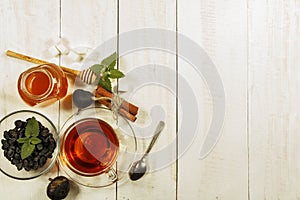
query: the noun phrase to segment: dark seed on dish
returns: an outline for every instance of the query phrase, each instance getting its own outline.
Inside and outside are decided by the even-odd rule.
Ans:
[[[39,154],[39,152],[38,151],[34,151],[33,154],[33,156],[34,158],[38,156]]]
[[[37,170],[39,166],[38,162],[34,162],[34,164],[32,168],[32,169]]]
[[[41,136],[46,137],[49,133],[49,129],[46,128],[41,131]]]
[[[21,148],[20,147],[16,147],[16,151],[15,149],[16,153],[21,153]]]
[[[15,120],[15,126],[18,128],[22,128],[24,125],[22,121],[21,120],[17,120],[16,122]]]
[[[19,170],[19,171],[23,168],[23,164],[22,163],[18,163],[17,165],[16,163],[17,170]]]
[[[23,160],[21,158],[21,151],[23,143],[17,142],[17,139],[25,137],[25,130],[27,123],[30,118],[25,121],[17,120],[14,122],[15,127],[9,130],[4,131],[3,134],[4,139],[0,140],[2,145],[1,148],[5,157],[10,161],[10,163],[16,166],[17,170],[25,169],[27,171],[32,170],[36,170],[46,164],[48,158],[52,158],[52,155],[56,147],[56,143],[53,137],[52,133],[50,133],[49,129],[45,127],[39,122],[38,122],[40,130],[38,137],[42,142],[36,145],[34,150],[30,156]]]
[[[13,150],[13,151],[17,148],[15,146],[11,146],[10,145],[9,150]]]
[[[36,145],[37,150],[41,151],[43,149],[43,145],[44,144],[40,143]]]
[[[40,158],[41,157],[37,156],[36,157],[35,156],[33,160],[35,161],[33,162],[38,162]]]
[[[9,149],[7,153],[8,158],[12,158],[14,154],[14,151],[11,149]]]
[[[8,140],[9,138],[10,140],[9,133],[8,131],[4,131],[4,138]]]
[[[31,169],[31,168],[27,166],[28,167],[24,167],[24,168],[26,171],[30,171]]]
[[[3,151],[4,150],[9,148],[9,145],[7,141],[3,139],[1,140],[2,146]]]
[[[13,131],[10,131],[10,135],[12,139],[18,139],[18,134],[15,130],[11,130]]]
[[[33,160],[30,159],[28,163],[29,167],[32,167],[33,165]]]
[[[21,160],[21,157],[19,153],[15,153],[14,156],[15,159]]]
[[[19,163],[20,161],[18,159],[14,159],[10,162],[15,165]]]
[[[13,145],[15,141],[14,141],[10,139],[7,140],[10,146],[12,146]]]
[[[23,163],[24,168],[29,166],[28,160],[26,158],[25,160],[24,158]]]
[[[39,166],[43,166],[46,162],[46,158],[47,159],[45,156],[41,156],[41,158],[39,160]]]

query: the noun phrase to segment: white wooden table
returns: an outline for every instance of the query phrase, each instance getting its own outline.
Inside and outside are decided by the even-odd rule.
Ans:
[[[166,42],[172,42],[175,52],[183,45],[178,38],[179,33],[185,35],[204,49],[214,63],[223,83],[226,99],[226,112],[223,127],[219,141],[211,153],[203,159],[199,159],[199,151],[210,127],[212,111],[212,99],[204,80],[193,76],[189,69],[189,64],[181,60],[178,55],[156,50],[131,52],[122,59],[119,68],[126,73],[140,66],[151,64],[162,65],[191,79],[192,88],[196,95],[197,106],[199,110],[199,125],[194,139],[188,149],[182,156],[178,156],[181,141],[176,139],[176,132],[181,126],[180,108],[173,93],[165,88],[153,85],[141,87],[131,99],[144,110],[136,123],[142,128],[149,125],[151,108],[157,104],[165,110],[167,127],[153,150],[158,151],[175,141],[175,147],[168,150],[168,155],[162,159],[171,160],[174,156],[179,158],[160,169],[150,173],[137,182],[129,182],[123,185],[116,184],[109,188],[93,189],[75,185],[67,199],[169,199],[198,199],[209,200],[216,199],[239,200],[244,199],[253,200],[268,199],[292,200],[300,199],[300,139],[299,135],[300,127],[299,107],[300,87],[300,55],[300,1],[286,0],[271,1],[257,0],[176,0],[56,0],[19,0],[1,0],[0,5],[0,57],[1,71],[0,75],[1,117],[13,111],[21,109],[32,109],[46,114],[59,128],[70,113],[63,100],[46,107],[29,107],[18,96],[16,84],[19,73],[34,65],[26,62],[6,57],[5,50],[10,49],[79,69],[81,63],[71,63],[65,56],[55,57],[47,57],[46,51],[58,38],[65,38],[69,43],[70,48],[85,47],[95,48],[111,38],[117,38],[118,44],[122,44],[122,35],[128,31],[147,28],[166,29],[174,33],[175,38],[166,38]],[[47,179],[54,176],[58,172],[54,169],[47,174],[31,181],[17,181],[0,174],[0,199],[30,199],[34,200],[47,199],[46,193]],[[139,140],[139,152],[145,150],[149,140]],[[151,159],[151,166],[155,169],[159,160]],[[169,80],[180,80],[172,76]],[[179,90],[178,99],[182,98]],[[180,81],[174,85],[180,86]]]

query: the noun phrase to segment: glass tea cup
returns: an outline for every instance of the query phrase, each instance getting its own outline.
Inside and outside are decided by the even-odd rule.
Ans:
[[[122,182],[128,179],[127,174],[135,158],[137,146],[136,138],[133,130],[127,120],[120,116],[115,120],[110,110],[101,107],[82,109],[67,119],[61,130],[61,146],[59,158],[60,165],[66,174],[74,181],[82,185],[90,187],[104,187],[112,184],[118,181]]]

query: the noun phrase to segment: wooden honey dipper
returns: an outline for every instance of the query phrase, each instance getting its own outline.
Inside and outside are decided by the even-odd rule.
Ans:
[[[92,70],[88,69],[83,70],[81,71],[73,69],[68,68],[63,66],[58,66],[65,72],[71,74],[75,76],[79,76],[80,80],[84,82],[85,83],[90,84],[94,83],[97,78],[97,76]],[[32,63],[39,64],[47,64],[51,62],[49,62],[35,58],[22,54],[10,50],[6,50],[6,55],[12,57],[27,61]]]

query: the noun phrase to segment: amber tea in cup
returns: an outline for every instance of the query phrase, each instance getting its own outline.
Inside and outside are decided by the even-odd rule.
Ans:
[[[119,149],[119,143],[118,138],[113,129],[108,123],[100,119],[94,118],[86,118],[76,122],[68,128],[64,136],[64,139],[62,143],[62,148],[61,150],[63,154],[65,164],[74,172],[80,175],[87,176],[92,176],[100,174],[108,171],[112,166],[115,162],[117,158]]]

